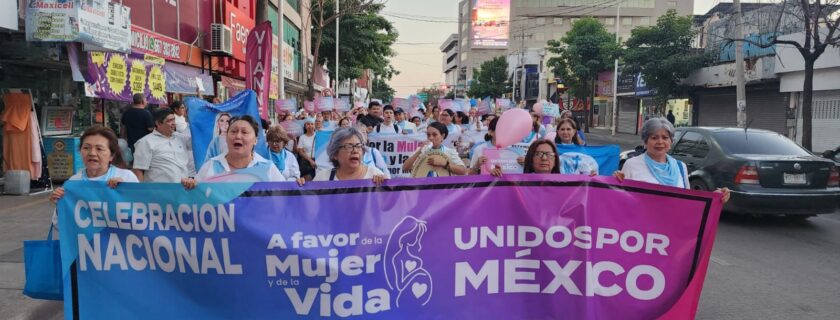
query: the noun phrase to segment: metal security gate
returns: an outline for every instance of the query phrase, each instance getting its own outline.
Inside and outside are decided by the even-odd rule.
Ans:
[[[812,152],[821,153],[826,150],[835,149],[840,145],[840,90],[832,90],[828,91],[814,91],[812,110]],[[801,118],[798,125],[801,129]]]
[[[733,87],[732,94],[726,94],[700,95],[699,97],[698,126],[724,127],[733,127],[737,125],[736,114],[736,98]]]
[[[747,122],[751,128],[765,129],[783,134],[787,134],[786,125],[786,110],[789,106],[789,94],[770,91],[759,91],[751,92],[747,91]]]
[[[621,133],[637,134],[638,110],[639,112],[638,101],[634,98],[623,98],[619,97],[619,101],[618,124],[617,131]]]

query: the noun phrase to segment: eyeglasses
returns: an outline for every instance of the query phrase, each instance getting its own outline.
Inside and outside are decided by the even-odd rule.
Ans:
[[[279,140],[275,140],[277,141],[267,141],[267,144],[271,145],[276,144],[283,144],[286,142]]]
[[[535,157],[543,159],[547,159],[545,158],[551,159],[555,157],[556,155],[556,153],[552,152],[546,152],[539,151],[535,152]]]
[[[357,144],[344,144],[339,146],[339,149],[348,151],[352,151],[355,149],[359,150],[363,150],[364,146],[364,145],[360,143],[355,143]]]

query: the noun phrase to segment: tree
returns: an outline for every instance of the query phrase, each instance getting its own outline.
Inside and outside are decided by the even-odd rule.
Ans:
[[[392,101],[395,93],[395,90],[389,86],[387,82],[383,79],[379,77],[375,77],[373,81],[372,86],[372,92],[370,96],[373,98],[377,98],[383,101]]]
[[[508,64],[505,57],[502,56],[483,62],[479,68],[474,70],[475,79],[467,93],[470,97],[483,98],[489,96],[493,98],[499,98],[511,90],[508,80],[508,76],[507,72]]]
[[[641,72],[648,87],[655,88],[657,92],[654,98],[657,104],[664,105],[670,97],[678,97],[686,94],[689,87],[680,83],[681,79],[685,78],[694,70],[702,67],[710,60],[710,56],[690,47],[695,33],[692,29],[692,21],[690,17],[678,16],[674,10],[669,10],[666,14],[658,18],[656,26],[638,27],[632,30],[631,37],[627,40],[623,60],[626,70],[632,73]]]
[[[431,87],[419,89],[417,93],[426,93],[427,99],[426,106],[436,105],[439,98],[444,98],[446,94],[444,90],[439,88],[435,86],[431,86]]]
[[[555,76],[562,78],[570,88],[570,94],[579,98],[594,97],[595,85],[598,73],[612,68],[615,57],[620,51],[614,39],[614,34],[608,32],[596,18],[588,17],[580,19],[573,24],[571,30],[562,38],[558,40],[549,40],[547,50],[559,56],[550,58],[547,63],[553,70]],[[592,109],[590,105],[589,110],[589,123],[592,124]]]
[[[802,146],[809,150],[812,148],[813,90],[814,68],[816,60],[822,55],[829,46],[840,46],[840,15],[835,14],[840,5],[837,1],[784,0],[772,36],[767,43],[759,43],[746,39],[727,39],[731,41],[743,41],[764,48],[779,44],[791,46],[797,50],[803,58],[805,74],[802,95]],[[797,18],[799,23],[804,26],[804,38],[802,42],[791,40],[780,40],[779,26],[783,16],[791,16]],[[788,7],[788,12],[784,9]]]
[[[311,29],[313,34],[312,41],[313,47],[312,49],[313,59],[316,63],[322,60],[319,55],[324,33],[326,28],[335,28],[333,22],[338,18],[361,12],[374,5],[378,4],[378,0],[347,0],[341,1],[338,13],[335,9],[336,0],[310,0],[309,7],[309,19],[305,19],[304,25],[304,29]],[[314,95],[314,86],[311,73],[306,75],[317,66],[310,67],[306,58],[307,64],[304,69],[305,76],[307,83],[309,89],[307,95],[310,100]]]
[[[373,74],[390,80],[397,72],[391,65],[388,58],[395,55],[392,47],[398,37],[397,31],[389,21],[379,14],[385,6],[381,4],[374,4],[355,14],[343,16],[340,20],[340,40],[339,74],[336,79],[335,70],[330,70],[330,78],[340,80],[360,78],[364,69],[371,69]],[[334,65],[335,61],[334,55],[335,51],[335,27],[323,29],[322,41],[319,51],[319,64]]]

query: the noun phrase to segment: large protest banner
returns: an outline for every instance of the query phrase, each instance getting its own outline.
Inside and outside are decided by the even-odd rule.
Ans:
[[[269,159],[264,131],[259,127],[260,118],[256,95],[253,90],[244,90],[220,104],[213,104],[195,97],[188,97],[183,102],[187,106],[190,119],[190,129],[192,140],[193,155],[196,170],[199,170],[202,164],[211,158],[227,152],[226,135],[231,117],[239,117],[245,115],[249,115],[254,118],[258,125],[257,136],[257,142],[254,151],[265,158]]]
[[[201,184],[189,192],[177,184],[121,184],[116,190],[96,182],[69,181],[65,186],[66,196],[58,203],[66,314],[82,319],[274,319],[344,317],[386,319],[589,319],[619,317],[623,319],[693,319],[710,257],[721,206],[718,194],[603,178],[559,175],[508,175],[500,179],[483,176],[393,180],[378,188],[367,181],[312,182],[301,188],[293,183]]]
[[[382,154],[392,177],[411,177],[411,173],[402,169],[403,165],[408,159],[427,139],[426,134],[413,134],[409,135],[395,134],[372,134],[368,136],[368,146],[379,150]]]

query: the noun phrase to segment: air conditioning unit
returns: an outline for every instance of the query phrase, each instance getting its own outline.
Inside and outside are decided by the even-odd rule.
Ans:
[[[232,34],[231,29],[227,26],[223,24],[211,24],[211,43],[210,52],[212,53],[228,55],[228,56],[232,55]]]

